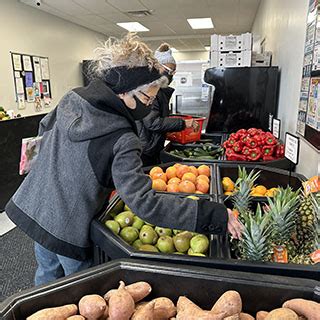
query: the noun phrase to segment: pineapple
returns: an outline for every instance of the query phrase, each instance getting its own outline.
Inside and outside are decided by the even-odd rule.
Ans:
[[[311,253],[316,249],[317,229],[317,220],[316,211],[317,209],[315,205],[317,203],[313,201],[312,195],[307,196],[303,195],[300,204],[299,209],[297,213],[297,232],[298,250],[300,254],[305,254],[307,255]]]
[[[242,259],[254,261],[266,261],[270,258],[271,252],[271,243],[272,227],[271,215],[263,213],[259,205],[258,204],[255,216],[249,213],[243,214],[244,225],[244,229],[242,234],[242,238],[239,243],[240,255]]]
[[[279,191],[275,194],[274,198],[268,198],[268,213],[271,215],[273,223],[273,241],[275,245],[286,245],[290,240],[292,235],[295,231],[296,225],[296,211],[298,206],[299,200],[299,195],[298,197],[299,190],[295,192],[289,187],[285,188],[279,188]]]
[[[238,169],[238,178],[235,185],[237,191],[234,192],[231,199],[234,209],[238,211],[241,219],[243,214],[246,214],[250,209],[250,205],[252,200],[252,196],[250,194],[252,188],[255,182],[259,176],[260,172],[255,173],[253,170],[247,175],[246,169],[239,166]]]

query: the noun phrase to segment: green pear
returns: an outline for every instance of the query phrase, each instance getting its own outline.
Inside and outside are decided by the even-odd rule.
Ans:
[[[182,232],[184,230],[173,229],[173,234],[176,235]]]
[[[139,249],[139,251],[144,251],[155,252],[159,252],[157,248],[155,246],[148,244],[143,244]]]
[[[135,228],[130,226],[128,227],[124,227],[120,232],[120,237],[125,241],[130,244],[134,242],[139,236],[139,231]]]
[[[140,248],[143,244],[140,239],[138,239],[134,241],[132,245],[136,250],[139,250]]]
[[[172,234],[172,230],[170,228],[156,227],[155,226],[155,230],[160,237],[163,236],[171,236]]]
[[[125,203],[124,209],[122,210],[127,211],[131,211],[132,213],[132,211]]]
[[[193,251],[195,253],[202,253],[202,254],[207,252],[209,247],[209,242],[208,238],[204,235],[199,234],[199,235],[194,236],[190,241],[190,247]]]
[[[115,216],[114,220],[118,222],[121,228],[127,227],[132,225],[133,221],[134,214],[130,211],[124,211]]]
[[[156,246],[159,250],[160,252],[165,253],[171,253],[175,252],[175,248],[174,246],[173,239],[169,236],[160,236],[158,240]]]
[[[172,254],[180,255],[184,255],[184,253],[180,252],[175,252]]]
[[[144,223],[148,226],[154,227],[156,226],[147,222]]]
[[[118,233],[119,235],[120,230],[120,226],[118,222],[113,220],[107,220],[105,223],[106,227],[108,227],[113,233],[117,235]]]
[[[151,226],[144,225],[140,231],[139,238],[141,240],[143,244],[154,244],[157,242],[158,236],[157,234]]]
[[[185,232],[182,232],[173,237],[173,240],[176,251],[183,253],[185,253],[190,247],[190,240],[192,237],[191,233],[187,231],[183,231]]]
[[[140,218],[138,216],[134,216],[133,221],[133,222],[132,226],[138,229],[139,230],[141,229],[144,224],[144,221]]]
[[[190,196],[185,197],[193,200],[199,200],[200,198],[199,197],[190,195]]]

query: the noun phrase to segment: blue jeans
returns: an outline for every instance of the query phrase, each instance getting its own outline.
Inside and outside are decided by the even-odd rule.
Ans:
[[[76,260],[68,257],[56,254],[48,250],[39,244],[35,242],[35,255],[38,266],[35,276],[35,285],[41,285],[57,279],[88,268],[93,265],[92,259],[83,261]]]

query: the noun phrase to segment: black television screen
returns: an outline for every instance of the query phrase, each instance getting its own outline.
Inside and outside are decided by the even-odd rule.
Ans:
[[[207,133],[218,132],[225,132],[230,133],[242,128],[247,129],[251,127],[260,128],[264,130],[268,130],[269,124],[269,115],[277,116],[278,77],[278,67],[244,67],[242,68],[211,68],[206,70],[204,78],[205,82],[214,86],[215,88],[213,95],[210,113],[206,130]]]

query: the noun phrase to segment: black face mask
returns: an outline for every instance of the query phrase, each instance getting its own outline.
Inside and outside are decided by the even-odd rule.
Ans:
[[[134,98],[136,102],[136,108],[134,109],[129,108],[128,107],[129,111],[135,120],[140,120],[147,116],[151,111],[151,107],[147,106],[140,101],[135,95]]]

